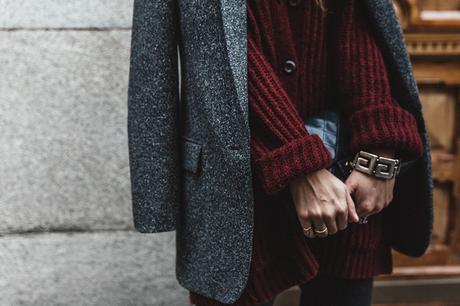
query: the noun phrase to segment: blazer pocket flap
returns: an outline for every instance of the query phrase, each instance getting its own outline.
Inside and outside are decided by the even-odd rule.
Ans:
[[[182,142],[182,167],[186,170],[195,173],[198,171],[200,160],[201,158],[202,144],[191,140],[185,137]]]

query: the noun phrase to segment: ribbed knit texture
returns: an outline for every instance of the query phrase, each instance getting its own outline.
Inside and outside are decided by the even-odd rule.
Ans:
[[[357,5],[348,5],[345,0],[338,9],[343,11],[344,16],[355,16],[360,18],[341,18],[340,26],[341,30],[333,33],[333,41],[337,41],[339,45],[337,49],[334,65],[338,68],[334,76],[337,84],[339,105],[347,117],[351,132],[351,140],[348,148],[354,153],[362,149],[367,150],[378,148],[396,148],[398,157],[405,159],[409,159],[423,154],[423,146],[416,125],[416,121],[410,112],[400,107],[391,95],[391,90],[387,71],[380,51],[373,36],[369,25],[364,14],[364,7]]]
[[[295,176],[312,172],[326,167],[332,163],[332,157],[317,134],[309,135],[304,126],[303,120],[292,100],[288,95],[273,69],[251,37],[248,36],[248,79],[252,81],[248,82],[251,130],[256,131],[252,136],[253,157],[256,165],[256,175],[261,178],[265,192],[271,194],[279,191],[285,187],[287,180]]]
[[[319,273],[350,279],[366,278],[392,272],[391,248],[385,239],[382,215],[377,213],[369,217],[367,224],[349,223],[346,229],[325,238],[310,239],[304,236],[288,186],[290,179],[328,166],[331,161],[330,155],[317,135],[309,135],[303,125],[304,119],[335,103],[345,112],[350,131],[349,150],[356,151],[361,149],[394,148],[400,157],[411,159],[422,155],[423,148],[415,120],[410,113],[400,107],[392,98],[386,68],[359,0],[343,0],[331,10],[331,16],[323,15],[313,0],[303,0],[298,7],[291,7],[286,0],[247,0],[248,18],[248,82],[251,134],[251,147],[255,204],[253,249],[251,267],[247,285],[239,299],[234,304],[223,304],[194,292],[190,292],[190,302],[199,306],[256,305],[272,299],[279,293],[294,285],[306,282]],[[289,59],[296,63],[296,70],[289,75],[283,70],[284,62]]]

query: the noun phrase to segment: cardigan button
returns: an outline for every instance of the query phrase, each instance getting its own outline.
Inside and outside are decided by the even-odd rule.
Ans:
[[[284,71],[289,74],[293,73],[295,71],[296,67],[296,65],[294,61],[292,60],[286,60],[284,66]]]
[[[302,1],[303,0],[289,0],[288,3],[290,6],[295,7],[299,5]]]

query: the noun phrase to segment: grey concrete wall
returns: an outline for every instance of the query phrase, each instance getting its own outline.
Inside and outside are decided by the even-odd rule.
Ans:
[[[135,231],[132,222],[126,127],[126,104],[132,7],[132,0],[0,0],[0,162],[0,293],[0,305],[187,305],[187,291],[178,285],[174,273],[175,245],[174,232],[155,234],[142,234]]]

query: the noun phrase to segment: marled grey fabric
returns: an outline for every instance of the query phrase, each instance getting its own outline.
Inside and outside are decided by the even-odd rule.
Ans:
[[[245,287],[249,271],[252,249],[253,211],[252,176],[250,162],[247,85],[246,26],[245,0],[135,0],[132,36],[132,50],[128,102],[128,129],[134,224],[139,232],[150,233],[176,230],[177,244],[176,273],[179,283],[186,288],[225,303],[235,302]],[[428,140],[417,90],[399,24],[389,0],[363,0],[369,8],[369,15],[381,39],[382,49],[391,72],[395,98],[416,116],[425,146],[425,155],[405,177],[400,179],[394,201],[385,212],[394,248],[410,256],[420,256],[426,249],[431,237],[432,223],[432,182]],[[179,44],[181,68],[181,94],[179,98],[176,44]]]

